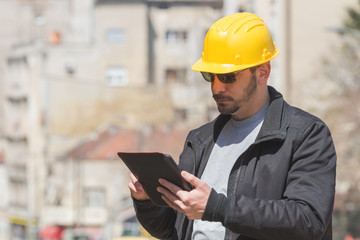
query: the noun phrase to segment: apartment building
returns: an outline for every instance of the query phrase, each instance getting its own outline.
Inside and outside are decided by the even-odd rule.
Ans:
[[[153,75],[156,86],[165,87],[170,94],[175,114],[175,118],[178,123],[184,122],[190,125],[195,126],[214,117],[214,115],[217,111],[211,97],[209,85],[202,78],[200,73],[191,71],[191,65],[198,60],[202,53],[203,41],[209,27],[213,22],[222,16],[222,1],[211,1],[207,4],[203,3],[207,1],[189,1],[192,3],[184,4],[185,1],[164,1],[160,4],[154,0],[150,7],[150,20],[154,29],[153,50],[155,58],[153,59],[154,69]]]
[[[29,52],[13,53],[7,60],[4,82],[4,128],[4,159],[6,168],[7,178],[8,200],[5,212],[9,223],[9,227],[10,231],[9,235],[11,239],[22,238],[27,236],[31,239],[35,238],[37,233],[37,224],[42,201],[41,193],[43,188],[43,184],[39,178],[43,173],[45,164],[44,159],[44,135],[42,129],[41,118],[41,114],[38,97],[38,82],[32,77],[38,77],[34,68],[32,50]]]
[[[100,234],[99,229],[108,225],[111,215],[105,207],[87,208],[80,213],[79,204],[83,202],[78,193],[84,191],[95,199],[102,194],[88,188],[98,176],[90,173],[98,173],[99,168],[116,168],[112,162],[82,159],[86,164],[77,164],[78,160],[59,157],[77,144],[79,140],[102,125],[112,124],[116,126],[137,128],[149,126],[172,125],[178,120],[178,125],[186,126],[188,119],[207,120],[206,105],[193,106],[189,99],[201,101],[205,93],[198,94],[196,88],[204,82],[187,70],[201,53],[202,40],[194,40],[203,37],[208,26],[221,15],[221,1],[68,1],[24,1],[11,5],[12,12],[26,12],[16,26],[18,29],[4,59],[3,89],[4,93],[4,131],[5,141],[4,160],[9,192],[9,201],[4,210],[5,221],[1,229],[8,230],[9,239],[27,239],[46,238],[46,233],[68,229],[65,239],[91,231],[93,236]],[[60,185],[68,182],[64,189],[71,194],[59,201]],[[106,205],[92,198],[89,204]],[[76,177],[77,171],[85,174],[83,178]],[[8,16],[12,21],[16,21],[15,16]],[[196,18],[203,19],[194,25]],[[181,25],[175,24],[180,18]],[[111,195],[115,191],[106,191]],[[190,56],[183,55],[188,51]],[[111,198],[105,201],[115,201]]]
[[[60,232],[67,228],[67,240],[75,234],[85,233],[89,235],[109,234],[110,224],[116,217],[109,212],[108,203],[124,196],[114,187],[122,185],[122,177],[109,176],[108,181],[116,184],[105,190],[99,190],[98,179],[106,179],[106,169],[110,168],[116,172],[122,171],[120,163],[100,156],[91,160],[89,156],[71,157],[70,152],[92,133],[105,126],[127,129],[140,129],[147,134],[160,126],[190,128],[213,118],[217,111],[211,98],[209,84],[202,80],[200,74],[190,70],[191,65],[201,56],[203,39],[210,25],[225,13],[242,10],[253,11],[263,16],[270,28],[281,52],[279,59],[273,62],[274,74],[270,83],[283,91],[292,103],[308,106],[307,95],[311,89],[301,87],[312,79],[321,80],[317,72],[321,60],[319,56],[330,47],[324,43],[335,41],[328,25],[334,26],[340,23],[338,11],[345,3],[341,1],[301,1],[285,6],[285,1],[259,0],[224,1],[216,0],[98,0],[25,1],[2,1],[0,11],[2,33],[6,32],[6,43],[1,41],[2,75],[3,122],[0,118],[4,140],[3,166],[9,191],[8,199],[0,209],[0,236],[7,236],[11,239],[32,239],[54,227]],[[290,15],[289,25],[282,25]],[[134,212],[125,212],[129,218]],[[121,234],[121,227],[114,232]],[[349,5],[354,1],[348,0]],[[286,36],[281,35],[285,30]]]
[[[8,226],[8,220],[6,214],[6,209],[8,205],[8,184],[8,180],[6,168],[4,162],[4,153],[3,146],[1,143],[0,145],[0,187],[3,191],[3,196],[0,200],[0,238],[3,239],[8,239],[8,231],[9,233]]]
[[[1,233],[2,239],[38,239],[38,229],[43,202],[43,194],[45,187],[47,164],[45,157],[49,156],[47,146],[43,145],[49,140],[47,91],[46,68],[47,47],[55,43],[53,39],[49,39],[54,33],[52,27],[56,28],[62,25],[58,12],[68,13],[65,2],[54,2],[50,4],[46,2],[35,2],[23,1],[19,2],[7,1],[1,3],[2,18],[7,20],[2,22],[9,25],[2,28],[6,41],[2,41],[2,48],[7,51],[2,51],[2,76],[1,81],[2,91],[3,121],[4,151],[3,158],[7,187],[8,192],[3,192],[7,197],[4,208],[1,208]]]
[[[194,1],[178,1],[174,3],[166,1],[97,1],[94,10],[94,40],[87,49],[76,48],[76,50],[59,46],[49,54],[48,64],[59,68],[48,69],[48,79],[62,72],[66,64],[61,56],[68,51],[72,57],[73,72],[64,81],[52,81],[50,86],[52,106],[57,111],[50,115],[52,125],[50,127],[52,134],[59,136],[81,135],[95,129],[100,125],[112,124],[126,128],[150,128],[165,125],[189,125],[192,118],[201,121],[209,119],[206,99],[211,100],[208,85],[197,75],[193,74],[188,70],[201,54],[203,37],[209,25],[221,15],[221,8],[212,1],[206,3]],[[55,192],[60,193],[59,183],[63,183],[61,171],[56,169],[65,169],[76,172],[72,182],[78,183],[77,191],[63,193],[63,201],[45,202],[42,218],[42,225],[62,226],[69,235],[84,234],[90,236],[101,234],[112,234],[122,228],[109,229],[114,218],[113,207],[104,196],[110,196],[115,193],[103,186],[111,186],[111,182],[120,181],[121,176],[105,175],[98,175],[102,172],[101,167],[117,166],[121,167],[120,163],[113,160],[109,162],[100,159],[90,160],[86,157],[78,159],[66,158],[60,161],[56,156],[64,151],[63,141],[59,139],[53,145],[51,173],[48,177],[54,184],[49,194]],[[127,221],[125,225],[132,226],[133,212],[126,208],[127,218],[115,215],[118,222]],[[200,20],[204,16],[200,23],[194,24],[197,16]],[[60,117],[67,115],[67,123]],[[127,189],[123,179],[121,186]],[[198,101],[197,107],[190,103]],[[179,149],[184,139],[180,139]],[[95,206],[88,202],[97,202]],[[53,65],[49,62],[60,62]],[[200,88],[207,90],[201,93]],[[110,180],[111,176],[118,180]],[[69,93],[69,86],[73,90]],[[183,23],[176,24],[177,20]]]

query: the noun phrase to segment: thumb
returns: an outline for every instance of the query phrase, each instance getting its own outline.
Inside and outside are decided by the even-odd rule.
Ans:
[[[189,183],[195,187],[197,187],[202,181],[198,178],[192,174],[191,174],[186,171],[182,171],[181,174],[185,181],[189,182]]]

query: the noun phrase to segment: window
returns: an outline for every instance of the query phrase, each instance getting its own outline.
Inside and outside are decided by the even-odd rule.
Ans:
[[[118,87],[127,86],[128,84],[128,74],[126,69],[122,67],[108,67],[106,71],[106,75],[107,83],[108,86]]]
[[[20,207],[22,208],[26,206],[27,196],[27,186],[25,180],[17,178],[16,176],[14,177],[9,176],[9,202],[10,206],[16,207]]]
[[[186,69],[185,68],[181,68],[177,69],[173,68],[175,69],[167,69],[166,72],[166,82],[168,83],[181,82],[185,82],[186,73]]]
[[[6,95],[10,98],[15,99],[19,99],[26,98],[30,91],[30,84],[31,73],[28,65],[28,61],[26,57],[20,57],[15,57],[7,59],[6,84]]]
[[[85,191],[84,196],[85,206],[90,207],[104,207],[105,205],[105,190],[101,188],[86,188]]]
[[[177,120],[181,120],[182,121],[187,120],[188,116],[188,113],[186,109],[175,109],[175,116]]]
[[[122,29],[109,29],[106,34],[106,38],[108,42],[113,43],[124,43],[126,40],[126,32]]]
[[[166,33],[166,41],[169,43],[174,43],[185,42],[187,38],[187,32],[185,31],[172,30],[168,30]]]

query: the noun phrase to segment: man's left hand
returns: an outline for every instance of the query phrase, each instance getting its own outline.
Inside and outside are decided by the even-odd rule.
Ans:
[[[183,213],[190,219],[201,219],[205,209],[211,190],[211,188],[203,181],[191,174],[185,171],[181,172],[182,177],[194,187],[191,191],[187,191],[182,189],[178,186],[171,183],[163,179],[159,179],[160,184],[165,187],[158,187],[157,190],[163,194],[162,198],[168,205],[179,212]]]

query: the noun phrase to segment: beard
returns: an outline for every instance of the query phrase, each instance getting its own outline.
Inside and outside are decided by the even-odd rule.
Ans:
[[[232,114],[238,111],[243,105],[249,101],[256,91],[257,87],[257,79],[255,74],[252,74],[251,79],[249,83],[246,87],[240,99],[236,100],[229,96],[225,96],[222,94],[214,94],[213,97],[216,100],[225,100],[230,101],[227,103],[217,103],[218,111],[223,114]]]

